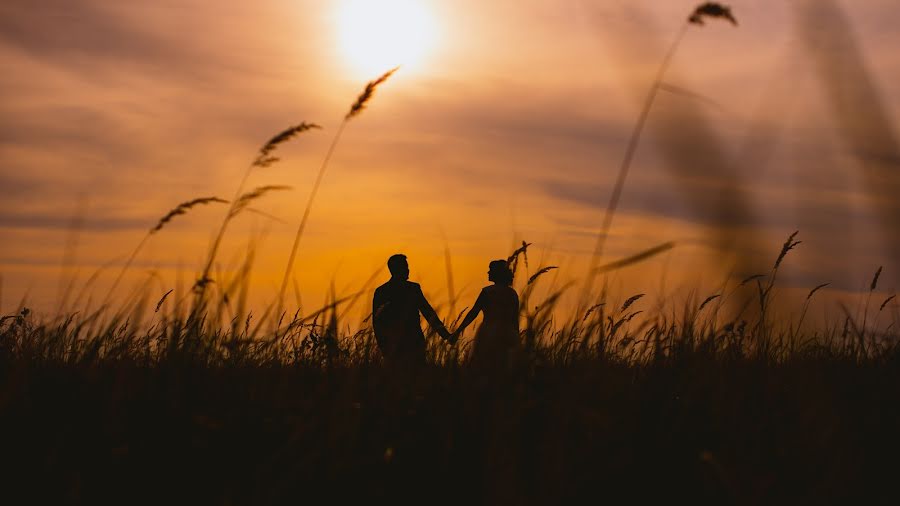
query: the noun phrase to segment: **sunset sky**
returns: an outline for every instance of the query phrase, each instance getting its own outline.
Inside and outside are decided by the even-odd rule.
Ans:
[[[79,283],[110,261],[97,286],[108,286],[120,265],[158,218],[180,202],[207,195],[231,199],[244,169],[264,142],[289,125],[308,120],[324,126],[279,148],[280,164],[253,172],[248,185],[286,184],[295,189],[258,200],[255,207],[283,221],[249,213],[235,221],[219,259],[224,269],[234,268],[251,241],[257,246],[253,293],[263,301],[276,294],[295,230],[319,165],[344,114],[368,81],[397,64],[402,68],[378,89],[368,108],[350,122],[329,166],[301,246],[295,276],[308,305],[321,304],[333,279],[338,292],[354,291],[396,251],[409,255],[413,277],[437,303],[446,300],[445,247],[451,251],[454,279],[464,307],[484,283],[488,260],[507,256],[521,239],[534,243],[529,268],[559,264],[557,284],[583,275],[631,129],[664,53],[697,2],[676,0],[443,0],[393,1],[380,12],[371,10],[377,0],[262,0],[257,2],[192,0],[3,0],[0,11],[0,182],[5,197],[0,201],[0,314],[12,311],[27,292],[30,305],[50,310],[66,277],[78,274]],[[890,293],[900,280],[897,172],[900,168],[895,124],[900,118],[900,17],[895,0],[732,0],[739,27],[717,20],[689,28],[664,80],[628,178],[605,255],[610,261],[671,240],[677,243],[672,252],[616,274],[629,293],[657,291],[664,270],[672,286],[687,281],[713,286],[729,275],[770,265],[787,235],[797,229],[803,242],[786,265],[784,284],[804,288],[831,281],[834,291],[861,290],[879,265],[885,265],[882,289]],[[225,206],[194,209],[153,237],[128,276],[132,285],[157,272],[151,287],[161,295],[180,277],[189,286],[201,265]]]

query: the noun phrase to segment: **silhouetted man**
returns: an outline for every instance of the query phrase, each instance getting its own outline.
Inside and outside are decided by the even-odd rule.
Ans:
[[[391,363],[403,362],[408,363],[423,363],[425,355],[425,339],[420,323],[419,313],[425,317],[431,327],[443,338],[449,342],[454,340],[426,299],[419,284],[408,281],[409,271],[406,255],[398,254],[390,257],[387,264],[392,276],[390,280],[375,290],[373,301],[373,324],[376,341],[385,360]]]

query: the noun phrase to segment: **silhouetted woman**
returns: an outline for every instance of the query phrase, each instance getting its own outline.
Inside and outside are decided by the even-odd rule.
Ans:
[[[495,284],[483,288],[475,303],[454,334],[455,339],[471,324],[480,312],[484,313],[483,321],[476,333],[472,361],[487,365],[506,365],[511,353],[519,344],[519,302],[517,292],[512,288],[513,274],[505,260],[496,260],[489,263],[488,279]]]

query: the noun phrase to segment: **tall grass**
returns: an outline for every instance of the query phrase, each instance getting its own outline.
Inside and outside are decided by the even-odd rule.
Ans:
[[[731,12],[730,8],[714,2],[707,2],[696,7],[681,26],[666,52],[648,91],[628,141],[622,161],[619,167],[613,187],[603,218],[596,242],[590,266],[584,283],[581,297],[582,301],[587,302],[587,296],[593,284],[594,278],[599,269],[599,262],[603,255],[606,243],[630,169],[651,110],[659,90],[663,88],[665,76],[677,51],[689,28],[693,25],[702,26],[707,18],[718,18],[727,20],[737,27],[737,21]]]
[[[779,273],[790,253],[800,244],[795,231],[786,239],[767,274],[754,275],[738,283],[736,288],[755,283],[757,312],[748,312],[746,303],[720,323],[719,311],[729,298],[740,296],[737,290],[722,290],[707,297],[696,306],[685,305],[680,320],[668,315],[665,309],[638,308],[646,293],[632,294],[617,304],[606,291],[598,303],[563,320],[557,304],[573,283],[549,289],[542,300],[534,301],[539,288],[549,273],[561,270],[558,266],[539,266],[530,277],[517,277],[521,296],[522,342],[529,351],[565,362],[599,354],[605,358],[640,362],[666,355],[679,339],[689,339],[691,347],[697,345],[777,362],[803,353],[826,350],[856,360],[872,360],[871,352],[893,351],[898,343],[895,322],[870,321],[870,305],[883,269],[878,268],[861,302],[862,314],[847,314],[846,326],[856,330],[851,334],[831,328],[810,331],[802,326],[814,295],[828,286],[827,282],[812,289],[806,297],[797,321],[771,315]],[[176,305],[161,311],[174,289],[167,290],[151,307],[155,307],[150,321],[141,318],[146,295],[124,302],[122,311],[103,328],[91,327],[105,309],[67,316],[62,325],[31,321],[28,310],[4,316],[0,324],[8,350],[26,350],[50,361],[84,361],[83,350],[91,342],[91,360],[131,359],[138,343],[156,354],[142,354],[154,364],[185,343],[201,343],[206,361],[216,362],[232,355],[231,349],[238,340],[261,355],[245,355],[242,360],[270,360],[284,364],[301,358],[326,318],[339,355],[354,362],[378,360],[372,343],[365,343],[366,354],[359,355],[361,342],[372,339],[369,319],[364,319],[354,331],[342,318],[368,293],[382,270],[378,270],[353,294],[341,296],[332,288],[326,306],[304,314],[298,309],[290,319],[272,311],[274,302],[263,315],[232,313],[229,325],[218,327],[219,315],[209,314],[210,325],[194,327],[188,324],[196,315],[183,316]],[[223,277],[219,308],[231,305],[231,294],[240,291],[245,301],[255,249],[250,246],[242,270],[230,281]],[[531,243],[524,242],[507,259],[513,269],[526,262]],[[156,230],[192,205],[190,201],[172,210],[157,223]],[[606,272],[647,261],[647,257],[608,266]],[[896,299],[892,294],[876,305],[878,316]],[[259,195],[278,187],[262,187],[248,193]],[[268,317],[278,320],[266,330],[263,324]],[[717,306],[713,313],[703,311],[715,302]],[[454,355],[454,360],[465,361],[465,353]],[[628,354],[620,354],[627,343]],[[448,292],[448,303],[455,294]],[[110,338],[117,343],[111,349]]]
[[[206,288],[210,281],[209,276],[228,226],[234,217],[244,210],[249,202],[260,197],[269,191],[277,189],[286,189],[286,187],[274,186],[261,187],[246,194],[242,193],[253,170],[267,168],[280,160],[272,154],[278,147],[302,133],[322,127],[314,123],[301,122],[297,125],[291,126],[274,136],[261,147],[253,161],[247,166],[237,187],[231,206],[222,221],[207,255],[207,259],[200,275],[195,284],[196,297],[195,308],[198,312],[202,310]]]
[[[160,231],[177,216],[183,215],[195,207],[216,203],[228,204],[228,201],[215,197],[202,197],[180,203],[160,218],[154,226],[146,233],[138,244],[131,253],[123,265],[109,290],[101,303],[101,307],[106,306],[114,296],[124,276],[131,266],[135,259],[152,236]]]
[[[138,502],[158,503],[172,497],[195,503],[276,504],[319,499],[342,502],[433,499],[435,503],[547,504],[585,501],[730,503],[743,496],[762,503],[877,501],[895,495],[890,468],[869,463],[896,456],[900,443],[895,429],[900,420],[900,335],[894,321],[868,320],[871,308],[880,317],[895,299],[892,294],[870,308],[882,271],[879,267],[861,299],[862,315],[848,313],[843,326],[803,327],[804,315],[824,284],[810,291],[798,321],[768,311],[778,303],[778,275],[800,243],[796,231],[783,243],[768,273],[745,278],[737,286],[756,285],[758,312],[719,311],[738,291],[724,287],[697,304],[651,310],[644,292],[614,298],[605,288],[599,301],[582,312],[564,313],[558,305],[573,283],[555,286],[560,266],[536,265],[530,274],[528,254],[533,245],[525,241],[508,256],[521,295],[519,343],[502,362],[470,362],[471,339],[450,347],[429,330],[426,363],[405,370],[383,366],[369,319],[349,322],[352,307],[367,299],[381,270],[348,295],[331,287],[323,307],[282,316],[278,298],[261,315],[244,309],[255,252],[251,238],[240,270],[232,278],[216,273],[217,304],[184,311],[175,288],[152,297],[149,285],[141,287],[112,318],[103,319],[105,308],[40,321],[26,308],[0,317],[0,431],[8,436],[3,455],[16,466],[4,472],[6,496],[27,495],[28,503],[111,502],[143,489]],[[269,192],[286,188],[266,184],[241,194],[230,205],[230,218]],[[183,203],[160,218],[151,234],[194,206],[222,201],[211,197]],[[659,248],[601,267],[604,273],[654,260]],[[457,325],[465,310],[446,318],[449,329]],[[448,254],[448,300],[454,298]]]
[[[351,119],[357,117],[367,106],[372,99],[376,89],[397,71],[399,67],[388,71],[376,79],[367,83],[363,91],[352,104],[349,110],[344,116],[327,151],[319,169],[294,237],[292,245],[278,295],[278,304],[276,314],[281,314],[284,296],[290,279],[292,279],[293,268],[300,242],[304,232],[314,201],[331,158],[347,124]]]
[[[427,362],[421,369],[399,370],[383,367],[368,320],[350,323],[346,316],[353,304],[365,299],[376,273],[354,293],[345,296],[331,288],[326,306],[264,326],[265,315],[235,313],[223,326],[213,314],[203,326],[181,313],[170,291],[146,305],[146,287],[119,317],[99,326],[99,313],[71,314],[58,321],[41,321],[26,309],[0,317],[0,376],[6,461],[16,465],[3,473],[7,498],[26,492],[31,502],[103,503],[144,487],[140,501],[158,502],[172,496],[199,503],[269,504],[321,498],[339,502],[437,496],[433,501],[538,504],[584,500],[622,502],[733,502],[734,497],[750,496],[763,503],[789,503],[800,497],[816,503],[874,502],[895,496],[890,466],[878,465],[900,448],[895,425],[899,422],[900,338],[893,321],[866,323],[850,314],[845,327],[802,328],[801,322],[774,319],[769,311],[729,315],[718,322],[709,307],[737,292],[724,290],[676,313],[649,309],[645,293],[629,294],[618,301],[607,293],[597,305],[565,319],[555,308],[570,285],[556,288],[548,283],[555,266],[536,266],[533,275],[517,277],[523,324],[520,345],[509,361],[488,367],[469,362],[470,341],[451,348],[429,333]],[[760,308],[777,306],[777,273],[790,261],[796,235],[781,248],[770,272],[744,281],[761,287]],[[874,277],[860,301],[866,307],[878,284]],[[523,267],[528,242],[514,254]],[[240,274],[233,281],[246,290],[247,276]],[[894,299],[887,297],[877,307],[880,314]],[[141,318],[142,305],[152,312],[150,320]]]

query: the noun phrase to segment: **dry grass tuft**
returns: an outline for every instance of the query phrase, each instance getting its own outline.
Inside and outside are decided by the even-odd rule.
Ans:
[[[279,146],[301,133],[311,129],[319,129],[322,127],[313,123],[303,122],[298,125],[290,127],[271,138],[260,150],[257,157],[251,165],[252,167],[265,168],[270,166],[279,160],[279,158],[271,155]]]
[[[397,71],[400,67],[395,67],[373,81],[369,82],[362,93],[353,104],[338,128],[319,169],[304,211],[297,229],[280,288],[277,305],[278,312],[280,312],[288,282],[291,278],[299,244],[301,240],[314,202],[332,156],[349,120],[359,114],[366,106],[373,96],[375,89]]]
[[[265,192],[277,189],[287,189],[287,187],[278,187],[274,186],[262,187],[248,193],[242,193],[253,168],[266,168],[280,160],[271,154],[276,148],[302,132],[315,128],[320,128],[317,124],[303,122],[298,125],[290,127],[276,135],[263,146],[255,159],[246,169],[237,187],[231,208],[226,213],[208,253],[206,263],[200,277],[201,281],[209,279],[209,274],[215,261],[220,245],[230,221],[239,213],[246,209],[248,202],[261,196]],[[198,287],[195,310],[199,309],[204,298],[206,283],[194,285]]]
[[[663,85],[663,79],[671,62],[691,24],[703,25],[705,17],[727,19],[737,26],[737,22],[732,14],[730,8],[714,2],[707,2],[697,6],[679,31],[666,53],[662,61],[648,93],[629,140],[614,184],[597,239],[591,265],[585,278],[584,289],[582,293],[582,300],[587,295],[593,282],[593,278],[602,268],[598,270],[597,265],[603,254],[607,238],[612,225],[629,171],[640,141],[642,133],[656,96]]]
[[[399,69],[399,67],[395,67],[376,79],[368,83],[363,91],[352,105],[349,111],[345,116],[345,120],[349,120],[359,114],[366,106],[373,96],[377,87],[384,82]]]
[[[522,241],[522,245],[517,249],[508,257],[507,262],[514,276],[516,274],[520,255],[523,258],[527,269],[528,265],[527,249],[533,244]]]
[[[783,245],[778,257],[774,265],[773,270],[777,270],[787,253],[797,246],[803,242],[801,241],[794,241],[794,239],[799,232],[800,231],[794,231],[788,238]]]
[[[708,297],[702,302],[697,311],[698,313],[704,309],[704,307],[714,300],[718,299],[722,295],[720,294],[716,294]]]
[[[882,272],[883,267],[879,265],[879,267],[874,275],[874,276],[870,285],[870,292],[875,290],[877,286],[879,278]]]
[[[591,315],[593,313],[599,309],[605,306],[605,303],[599,303],[594,305],[587,309],[583,318],[582,319],[582,323],[586,322]]]
[[[233,217],[245,209],[253,201],[262,197],[269,192],[276,191],[290,190],[292,187],[284,185],[265,185],[257,188],[240,196],[235,202],[230,213],[230,217]]]
[[[546,273],[550,271],[559,268],[556,266],[549,266],[541,269],[529,278],[527,284],[530,285],[536,281],[539,277]]]
[[[688,19],[689,23],[700,25],[704,25],[704,18],[717,18],[727,20],[737,27],[738,23],[732,13],[730,7],[714,2],[706,2],[695,9]]]
[[[741,283],[737,286],[742,287],[751,282],[754,281],[764,278],[766,276],[763,274],[756,274],[751,276],[750,276],[741,281]]]
[[[594,274],[612,271],[632,265],[653,257],[670,250],[675,247],[675,242],[667,242],[623,259],[612,262],[599,267],[594,270]]]
[[[814,294],[821,289],[822,289],[830,285],[830,283],[823,283],[811,289],[806,299],[807,300],[811,299]]]
[[[642,293],[633,296],[629,298],[624,302],[620,311],[624,311],[626,310],[637,301],[645,296],[646,295]]]
[[[155,313],[159,312],[163,304],[167,298],[173,291],[175,289],[170,289],[160,298],[155,308]]]
[[[159,231],[176,216],[183,215],[192,208],[201,205],[206,205],[212,203],[223,203],[227,205],[228,201],[217,197],[207,197],[203,198],[199,198],[182,203],[171,210],[157,222],[157,223],[148,233],[153,234]]]

